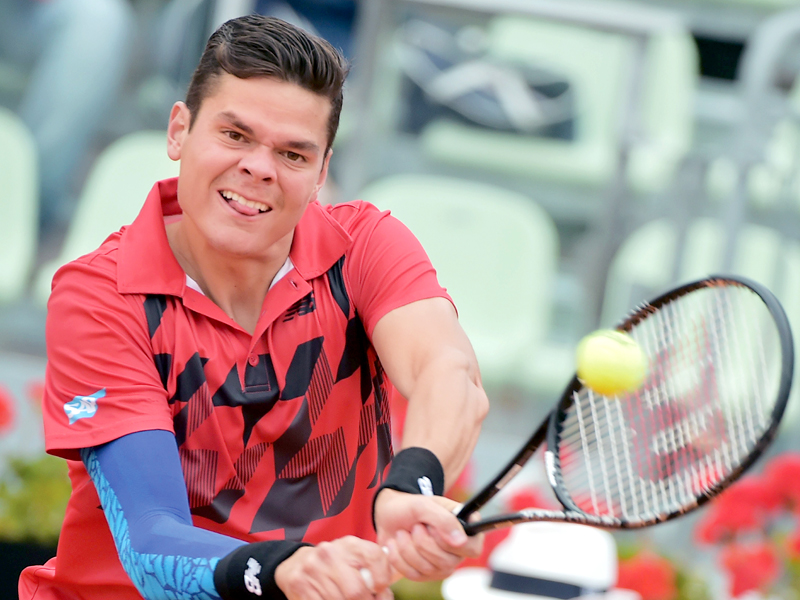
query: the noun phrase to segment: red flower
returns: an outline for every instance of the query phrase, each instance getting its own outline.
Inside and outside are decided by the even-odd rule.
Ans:
[[[44,381],[40,380],[32,380],[27,383],[25,392],[27,397],[37,408],[41,409],[42,402],[44,391]]]
[[[721,556],[721,563],[728,572],[730,579],[730,595],[735,598],[749,590],[767,591],[780,575],[780,565],[776,550],[772,545],[764,542],[758,542],[751,544],[730,543],[723,548]]]
[[[528,487],[520,489],[510,496],[506,502],[509,511],[515,512],[523,510],[527,508],[542,508],[549,509],[553,508],[553,502],[546,497],[541,490],[533,487]]]
[[[8,389],[3,386],[0,386],[0,434],[10,429],[15,419],[15,412],[14,399]]]
[[[674,600],[677,596],[676,573],[670,561],[649,551],[644,551],[632,557],[619,562],[617,587],[636,591],[640,594],[643,600]]]
[[[796,509],[800,509],[800,453],[784,453],[772,459],[764,469],[764,478],[767,484],[783,505]]]
[[[767,516],[780,504],[780,500],[773,487],[767,485],[765,479],[753,476],[741,480],[713,500],[709,508],[698,523],[695,532],[696,541],[703,543],[716,543],[730,538],[741,532],[761,529]]]

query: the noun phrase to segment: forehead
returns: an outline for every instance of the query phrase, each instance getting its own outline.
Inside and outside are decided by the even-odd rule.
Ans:
[[[246,125],[258,133],[260,127],[267,127],[272,131],[278,126],[305,130],[308,136],[326,138],[328,121],[332,109],[330,98],[308,90],[294,83],[268,77],[239,78],[224,72],[212,84],[200,107],[198,118],[230,120],[226,116],[233,114]]]

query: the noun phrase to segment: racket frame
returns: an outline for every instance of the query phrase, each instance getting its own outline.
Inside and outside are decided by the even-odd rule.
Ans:
[[[794,351],[790,323],[778,299],[765,286],[744,277],[729,275],[713,275],[674,288],[637,307],[615,328],[619,331],[629,332],[649,315],[677,299],[699,289],[735,285],[747,288],[758,296],[768,309],[777,328],[781,350],[781,374],[776,401],[771,412],[770,424],[747,456],[727,476],[704,491],[704,495],[696,497],[696,504],[681,506],[678,510],[633,522],[612,517],[587,514],[575,504],[563,483],[557,448],[561,424],[574,401],[574,394],[584,387],[575,374],[555,407],[502,471],[461,507],[457,514],[468,535],[529,521],[550,521],[571,522],[613,529],[635,529],[650,526],[676,518],[701,506],[727,488],[755,463],[774,439],[787,404],[791,389],[794,365]],[[564,508],[565,512],[530,508],[517,512],[484,519],[476,523],[468,523],[468,518],[496,495],[523,467],[543,442],[547,443],[545,466],[548,479],[557,498]]]

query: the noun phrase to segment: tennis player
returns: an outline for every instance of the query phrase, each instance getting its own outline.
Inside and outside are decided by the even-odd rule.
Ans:
[[[449,576],[463,557],[479,555],[481,538],[467,538],[452,512],[454,503],[440,496],[470,457],[488,406],[473,351],[423,249],[409,231],[391,216],[362,201],[322,207],[315,199],[326,178],[342,102],[346,63],[329,44],[279,20],[250,15],[224,24],[212,35],[183,102],[172,107],[168,129],[168,155],[181,162],[179,178],[156,183],[134,223],[109,237],[98,250],[65,266],[55,275],[47,320],[48,361],[44,405],[47,452],[68,459],[73,487],[55,559],[24,571],[19,582],[21,600],[245,599],[258,598],[329,600],[390,597],[392,570],[417,581]],[[392,458],[389,400],[397,392],[410,401],[401,448]]]

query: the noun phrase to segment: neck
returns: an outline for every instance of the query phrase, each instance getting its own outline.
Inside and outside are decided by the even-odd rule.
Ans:
[[[221,253],[202,241],[193,243],[192,240],[203,240],[198,236],[187,236],[185,230],[187,226],[184,221],[167,224],[166,229],[170,246],[178,262],[189,277],[195,281],[206,296],[221,308],[227,315],[248,332],[253,334],[262,309],[265,296],[275,276],[287,260],[291,246],[292,235],[271,246],[267,254],[255,257]]]

